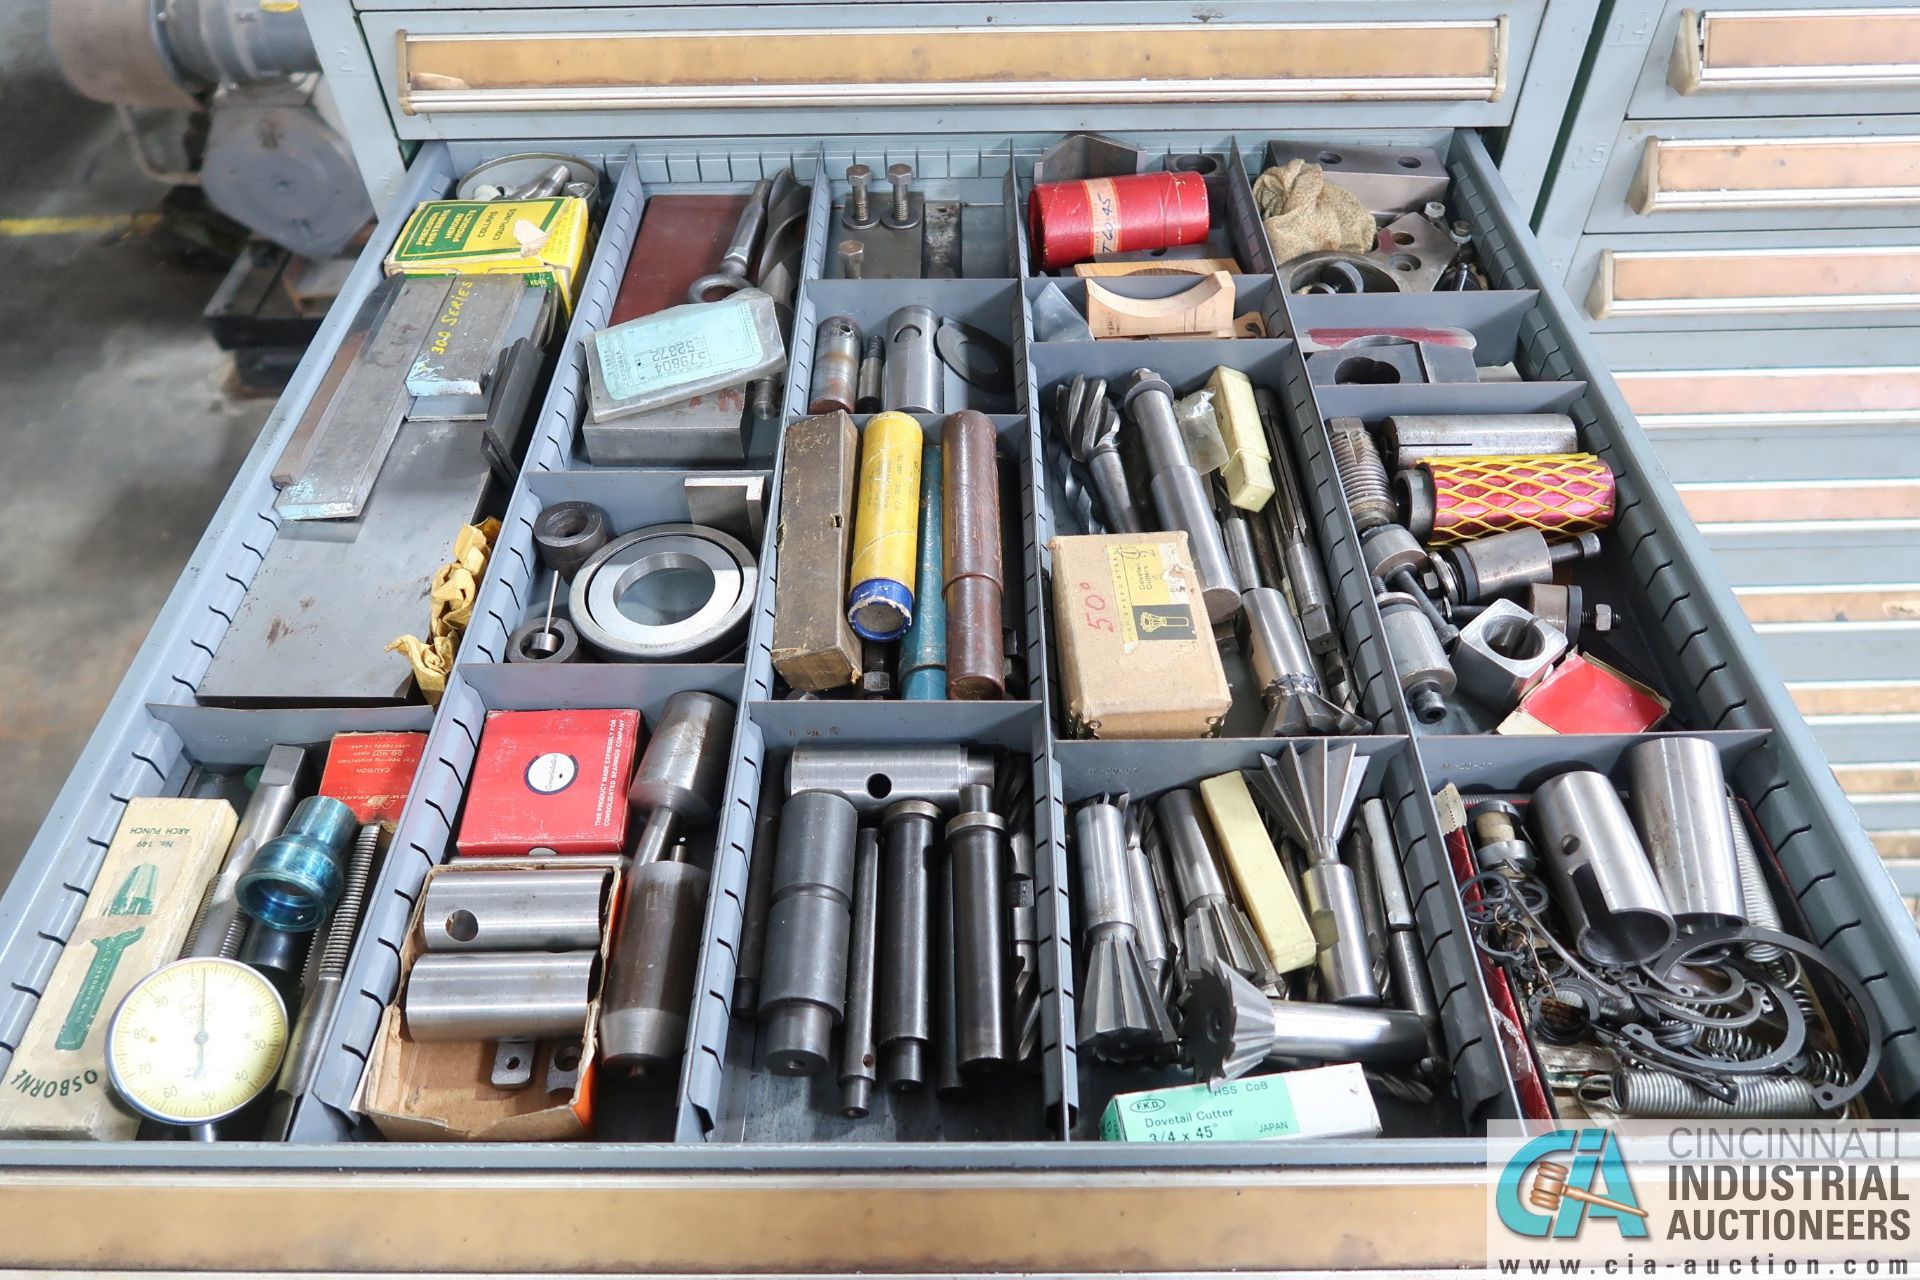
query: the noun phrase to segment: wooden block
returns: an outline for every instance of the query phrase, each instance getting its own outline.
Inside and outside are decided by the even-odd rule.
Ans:
[[[1235,273],[1239,270],[1237,261],[1229,258],[1202,258],[1180,259],[1168,258],[1123,262],[1092,262],[1076,264],[1073,268],[1075,275],[1084,278],[1144,275],[1210,275],[1218,272]]]
[[[847,622],[845,606],[859,433],[848,413],[836,412],[807,418],[787,428],[777,533],[777,571],[772,662],[779,673],[795,690],[822,691],[852,684],[861,674],[861,645]]]
[[[1277,972],[1287,973],[1313,964],[1317,951],[1316,940],[1294,887],[1282,865],[1280,855],[1261,820],[1243,774],[1237,770],[1201,781],[1199,789],[1223,854],[1255,930]]]
[[[1088,324],[1096,339],[1186,337],[1233,338],[1235,288],[1231,274],[1216,271],[1193,287],[1173,296],[1157,298],[1137,298],[1122,296],[1091,280],[1086,283]]]

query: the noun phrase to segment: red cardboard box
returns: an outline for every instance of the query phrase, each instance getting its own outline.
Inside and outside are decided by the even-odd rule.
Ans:
[[[319,793],[347,804],[361,824],[382,823],[390,827],[398,820],[425,748],[427,734],[414,732],[339,733],[332,739],[318,789]]]
[[[626,792],[634,761],[640,718],[637,710],[499,711],[487,715],[455,846],[462,855],[522,855],[539,848],[562,854],[618,854],[624,849],[628,816]]]

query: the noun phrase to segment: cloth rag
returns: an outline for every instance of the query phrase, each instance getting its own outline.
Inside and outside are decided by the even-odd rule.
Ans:
[[[1312,252],[1329,251],[1365,252],[1375,247],[1378,233],[1371,213],[1354,194],[1326,179],[1320,166],[1296,159],[1283,166],[1266,169],[1253,184],[1254,199],[1263,219],[1276,261],[1283,263]]]

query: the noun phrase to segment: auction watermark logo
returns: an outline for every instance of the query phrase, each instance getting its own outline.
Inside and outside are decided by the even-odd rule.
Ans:
[[[1911,1197],[1920,1191],[1920,1125],[1754,1120],[1559,1124],[1496,1124],[1489,1136],[1487,1232],[1489,1271],[1498,1275],[1607,1276],[1908,1276],[1920,1251]]]

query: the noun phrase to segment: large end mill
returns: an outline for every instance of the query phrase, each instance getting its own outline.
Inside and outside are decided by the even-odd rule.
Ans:
[[[1236,1078],[1269,1059],[1320,1062],[1350,1062],[1386,1066],[1418,1063],[1427,1057],[1429,1046],[1426,1024],[1418,1014],[1406,1010],[1357,1008],[1271,999],[1226,963],[1216,960],[1192,979],[1183,1010],[1182,1038],[1197,1076],[1210,1083]]]
[[[1335,748],[1322,741],[1265,758],[1253,779],[1261,797],[1286,826],[1290,835],[1306,851],[1307,865],[1302,878],[1310,921],[1318,946],[1318,972],[1325,999],[1338,1004],[1377,1004],[1381,1000],[1360,895],[1352,870],[1340,861],[1339,846],[1352,818],[1365,775],[1365,765],[1352,744]]]
[[[1109,1059],[1126,1060],[1154,1056],[1176,1039],[1156,982],[1140,951],[1132,886],[1127,863],[1127,824],[1121,807],[1099,800],[1082,806],[1075,816],[1076,848],[1083,918],[1082,953],[1083,968],[1078,1009],[1078,1044],[1081,1050]]]
[[[1216,958],[1226,961],[1235,970],[1263,984],[1272,978],[1270,961],[1245,914],[1228,896],[1213,832],[1193,790],[1172,789],[1159,798],[1155,807],[1157,823],[1178,892],[1182,918],[1180,956],[1183,972],[1189,978]]]

